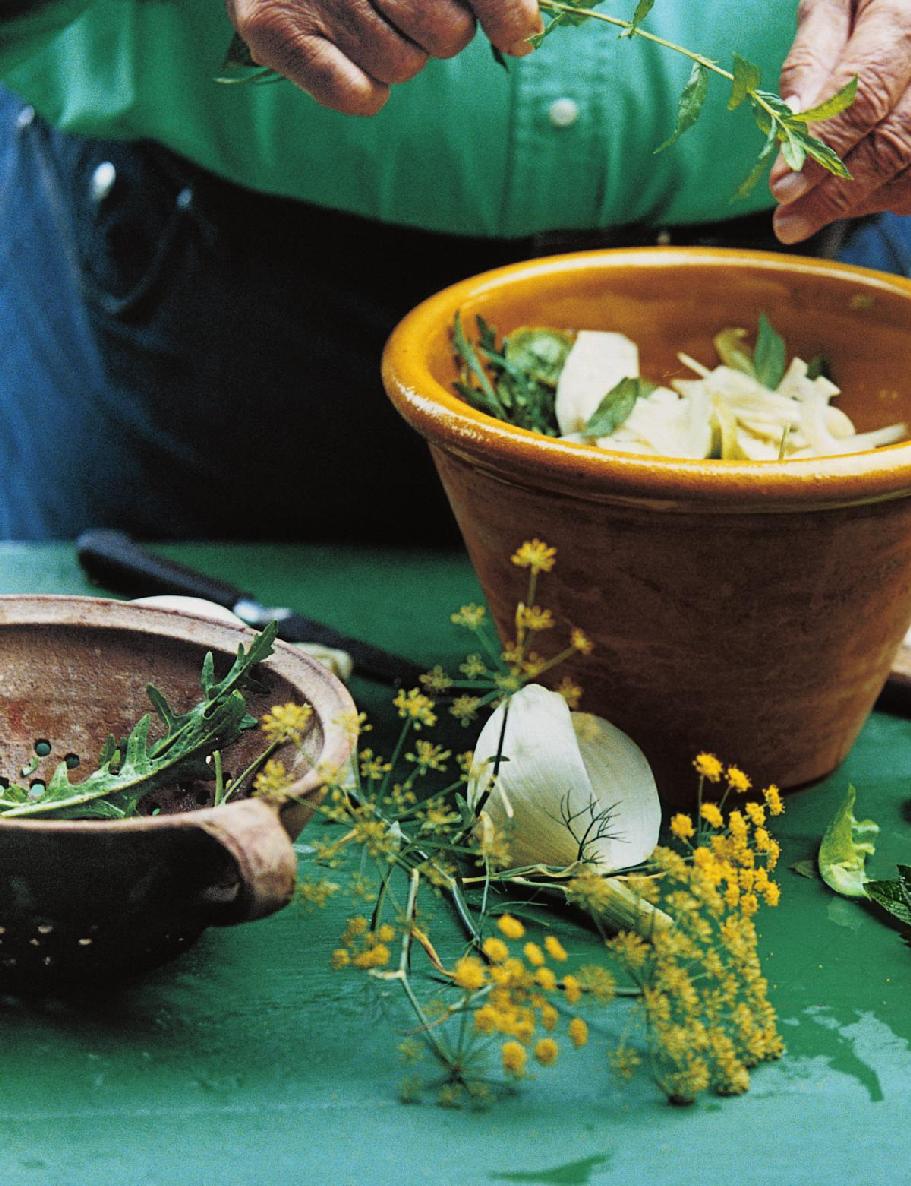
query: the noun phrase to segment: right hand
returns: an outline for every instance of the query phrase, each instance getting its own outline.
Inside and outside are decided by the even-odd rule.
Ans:
[[[527,38],[541,30],[537,0],[273,0],[227,0],[228,15],[258,63],[279,72],[325,106],[347,114],[373,115],[386,103],[391,85],[409,80],[422,69],[430,57],[445,58],[457,55],[473,39],[476,19],[494,46],[503,52],[518,57],[530,51]]]

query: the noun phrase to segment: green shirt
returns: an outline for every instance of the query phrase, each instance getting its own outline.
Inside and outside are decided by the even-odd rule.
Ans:
[[[269,85],[225,85],[214,82],[233,31],[220,0],[61,0],[34,16],[0,27],[0,75],[45,117],[65,130],[107,137],[153,139],[220,175],[249,187],[392,222],[459,234],[514,236],[549,230],[645,223],[674,224],[732,218],[773,204],[762,182],[748,200],[731,205],[731,194],[749,170],[762,141],[747,109],[727,112],[728,86],[713,77],[704,115],[674,146],[655,157],[654,150],[673,129],[676,102],[691,65],[678,55],[638,39],[618,39],[614,30],[596,21],[556,32],[536,52],[503,70],[494,63],[483,35],[454,60],[432,61],[418,77],[396,88],[380,115],[364,119],[327,111],[285,81]],[[760,65],[764,85],[776,90],[778,70],[794,34],[796,0],[706,0],[659,0],[648,19],[649,29],[729,65],[733,49]]]

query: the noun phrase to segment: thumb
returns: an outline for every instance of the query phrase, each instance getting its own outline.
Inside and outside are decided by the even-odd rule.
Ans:
[[[851,35],[855,5],[854,0],[802,0],[798,12],[798,28],[794,43],[782,68],[780,80],[780,95],[796,110],[805,110],[822,97],[828,79],[842,54]]]

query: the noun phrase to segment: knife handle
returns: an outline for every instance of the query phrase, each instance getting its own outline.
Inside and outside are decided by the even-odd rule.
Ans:
[[[76,541],[78,559],[84,570],[92,580],[113,591],[129,595],[178,594],[206,599],[231,609],[246,595],[231,585],[149,552],[125,534],[115,530],[97,529],[83,532]]]

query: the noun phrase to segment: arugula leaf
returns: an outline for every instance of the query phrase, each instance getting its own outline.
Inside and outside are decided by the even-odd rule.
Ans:
[[[708,84],[708,69],[699,62],[695,62],[679,99],[675,129],[671,136],[654,150],[656,154],[669,147],[696,122],[700,114],[707,94]]]
[[[462,380],[455,385],[460,394],[481,411],[500,419],[507,419],[503,406],[473,347],[465,335],[460,312],[456,312],[453,325],[452,337],[458,361],[462,364]],[[476,388],[467,382],[472,375],[477,381],[480,387]],[[477,321],[480,327],[481,321],[478,317]]]
[[[863,887],[867,897],[874,901],[907,926],[911,926],[911,867],[904,865],[898,865],[899,878],[895,880],[868,880]]]
[[[588,438],[595,438],[609,435],[628,419],[638,399],[646,397],[656,390],[656,385],[639,377],[627,377],[620,380],[603,398],[583,429],[581,435]]]
[[[204,697],[184,714],[174,712],[163,695],[151,685],[146,690],[165,731],[157,740],[150,737],[152,714],[146,713],[132,728],[120,746],[110,737],[104,744],[99,767],[78,783],[72,783],[66,762],[59,762],[43,792],[34,798],[25,788],[11,787],[0,793],[0,818],[120,818],[134,813],[141,798],[157,787],[190,778],[198,778],[205,772],[204,757],[215,749],[227,747],[244,731],[257,723],[246,711],[246,700],[239,687],[255,665],[271,653],[278,626],[273,621],[245,648],[241,645],[228,673],[215,683],[211,655],[204,660],[201,679]]]
[[[879,826],[871,820],[858,821],[853,814],[857,789],[849,784],[844,800],[824,833],[817,858],[820,874],[828,886],[843,896],[858,898],[865,896],[865,860],[875,852],[875,838],[879,832]]]
[[[735,52],[733,56],[733,77],[731,93],[728,103],[728,110],[734,110],[740,106],[749,92],[758,90],[761,79],[760,71],[758,67]]]
[[[786,370],[786,349],[784,340],[776,331],[764,313],[760,313],[757,338],[753,358],[753,364],[758,381],[774,392],[781,382]]]

